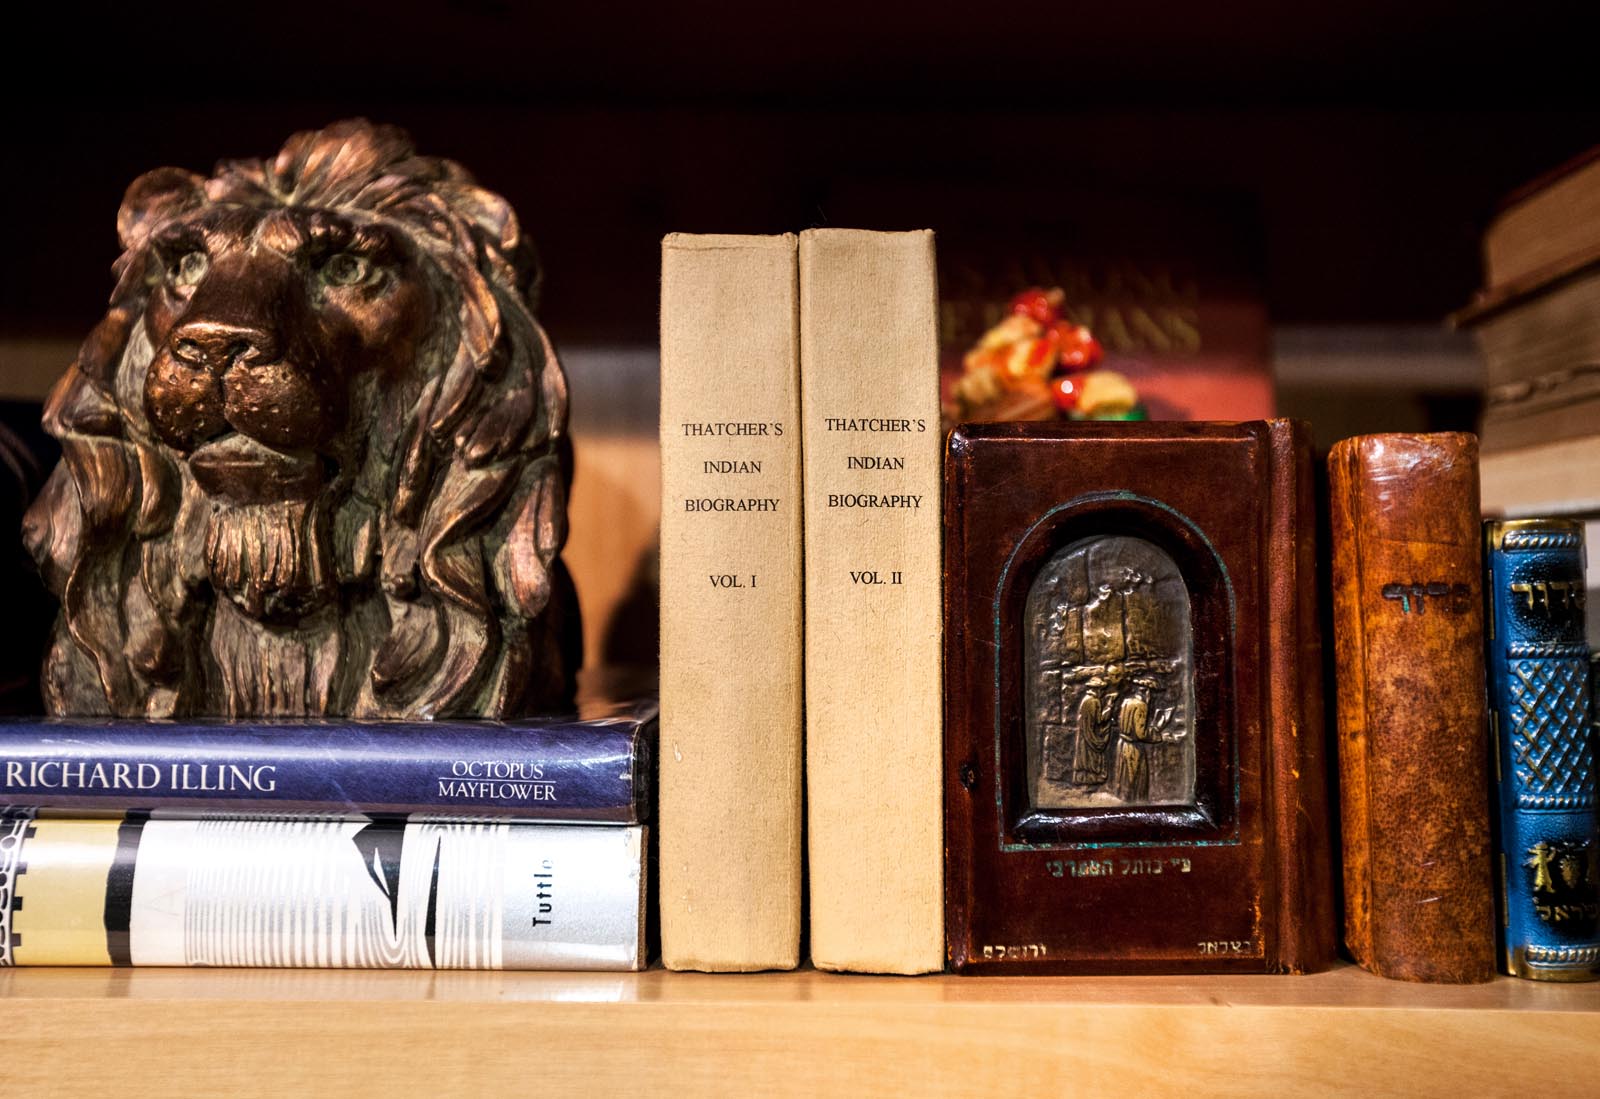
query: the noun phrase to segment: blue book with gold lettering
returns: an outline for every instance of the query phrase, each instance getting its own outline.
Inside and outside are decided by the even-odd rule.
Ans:
[[[602,706],[597,713],[507,721],[364,722],[347,719],[306,720],[158,721],[53,718],[0,720],[0,806],[86,811],[148,810],[163,816],[206,814],[338,817],[398,814],[420,821],[469,819],[638,824],[647,822],[658,705],[653,700]]]
[[[1589,653],[1584,631],[1584,552],[1582,524],[1573,521],[1529,519],[1486,523],[1487,680],[1491,729],[1496,744],[1497,836],[1504,969],[1517,977],[1558,981],[1590,980],[1600,975],[1600,843],[1597,828],[1593,730],[1590,721]]]

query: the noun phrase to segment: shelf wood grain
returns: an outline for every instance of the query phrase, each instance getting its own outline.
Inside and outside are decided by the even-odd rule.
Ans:
[[[342,1097],[450,1094],[749,1096],[946,1096],[1009,1095],[1271,1096],[1352,1093],[1414,1097],[1513,1094],[1590,1094],[1600,1073],[1600,985],[1545,986],[1503,978],[1479,987],[1420,986],[1382,980],[1349,966],[1309,977],[1070,978],[855,977],[816,973],[708,975],[655,971],[626,975],[234,970],[13,970],[0,972],[12,1049],[0,1071],[0,1093],[31,1096],[336,1094]]]

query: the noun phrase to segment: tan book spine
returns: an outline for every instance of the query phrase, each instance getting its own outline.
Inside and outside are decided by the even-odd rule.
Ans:
[[[940,511],[937,310],[933,233],[895,233],[813,229],[800,238],[801,358],[806,515],[806,747],[811,960],[821,969],[893,973],[926,973],[944,967],[942,888]]]
[[[1469,434],[1365,435],[1338,442],[1329,456],[1333,584],[1346,944],[1359,964],[1387,978],[1443,983],[1488,981],[1494,973],[1494,952],[1479,513],[1476,439]]]
[[[802,882],[802,522],[795,238],[673,234],[663,240],[661,315],[661,712],[659,762],[659,853],[662,954],[668,968],[717,971],[794,968],[799,962]]]

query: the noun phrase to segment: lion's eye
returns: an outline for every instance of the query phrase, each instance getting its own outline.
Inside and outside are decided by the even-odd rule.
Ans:
[[[203,279],[209,267],[209,259],[203,251],[194,250],[183,254],[171,267],[171,279],[175,285],[183,287],[193,287]]]
[[[331,286],[353,286],[367,281],[372,273],[372,264],[365,258],[349,252],[342,252],[334,255],[325,262],[321,269],[323,279]]]

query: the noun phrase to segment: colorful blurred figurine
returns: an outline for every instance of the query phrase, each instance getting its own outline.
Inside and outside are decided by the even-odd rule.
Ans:
[[[1105,356],[1103,349],[1088,327],[1063,319],[1064,291],[1029,288],[1013,298],[1006,318],[988,330],[963,360],[963,374],[954,385],[944,410],[948,421],[1008,419],[1141,420],[1148,417],[1132,383],[1120,373],[1097,368]]]

